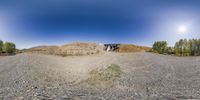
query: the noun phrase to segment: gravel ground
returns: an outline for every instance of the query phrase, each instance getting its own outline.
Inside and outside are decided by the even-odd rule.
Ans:
[[[45,55],[33,54],[21,54],[14,56],[0,57],[0,100],[13,100],[11,99],[20,100],[28,100],[32,99],[37,100],[83,100],[144,100],[183,100],[187,99],[192,100],[200,100],[200,57],[178,57],[154,54],[151,53],[141,52],[138,53],[108,53],[100,55],[84,56],[62,57]],[[91,77],[90,76],[89,72],[94,69],[101,68],[105,68],[111,64],[119,65],[123,72],[120,77],[113,80],[108,81],[104,82],[99,82],[92,85],[84,81]]]

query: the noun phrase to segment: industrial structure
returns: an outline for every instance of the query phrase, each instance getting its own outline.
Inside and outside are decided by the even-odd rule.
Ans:
[[[108,52],[118,52],[120,44],[104,44],[104,50]]]

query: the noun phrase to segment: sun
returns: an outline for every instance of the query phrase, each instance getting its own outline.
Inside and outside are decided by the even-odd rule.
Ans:
[[[181,34],[185,34],[186,33],[188,29],[185,25],[182,25],[178,27],[178,33]]]

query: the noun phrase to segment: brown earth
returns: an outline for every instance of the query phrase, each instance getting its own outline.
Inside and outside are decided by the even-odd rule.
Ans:
[[[35,47],[28,49],[21,50],[20,52],[22,52],[36,53],[52,55],[67,56],[78,56],[89,55],[102,53],[106,52],[103,50],[104,46],[102,45],[100,45],[96,43],[89,43],[73,42],[75,43],[71,43],[60,46],[41,46]],[[134,52],[147,51],[151,49],[149,47],[133,45],[131,44],[121,44],[118,51],[124,53],[130,52]]]
[[[71,43],[60,46],[41,46],[35,47],[28,49],[20,51],[23,52],[35,53],[46,54],[53,55],[66,56],[73,56],[88,55],[97,54],[101,52],[102,52],[103,48],[104,47],[95,43],[87,43],[73,42],[75,43]]]
[[[150,47],[140,46],[135,45],[131,44],[121,44],[119,47],[119,52],[124,52],[122,53],[131,52],[136,52],[145,51],[149,51],[151,48]]]

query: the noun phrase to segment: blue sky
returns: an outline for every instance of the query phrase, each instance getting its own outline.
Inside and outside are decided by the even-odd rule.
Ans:
[[[200,32],[200,13],[199,15],[200,7],[200,0],[16,0],[8,1],[10,0],[2,1],[0,0],[0,39],[6,41],[10,41],[15,42],[18,48],[28,48],[33,46],[42,45],[61,45],[67,43],[76,41],[85,42],[110,43],[128,43],[148,46],[152,45],[154,41],[163,40],[168,41],[169,45],[173,45],[178,39],[183,38],[200,38],[200,34],[197,33]],[[181,26],[185,26],[188,30],[183,34],[179,34],[178,28]]]

